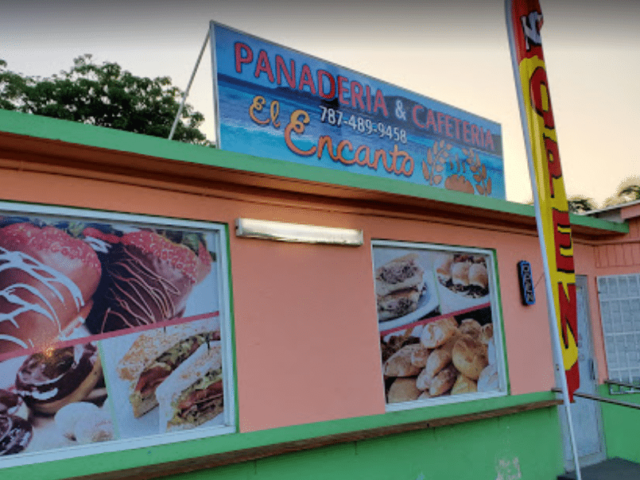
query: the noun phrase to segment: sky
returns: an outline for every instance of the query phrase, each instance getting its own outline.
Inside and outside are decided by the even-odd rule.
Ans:
[[[322,0],[248,0],[141,1],[49,0],[0,0],[0,58],[8,62],[8,69],[28,75],[49,76],[71,66],[73,58],[89,52],[97,63],[116,62],[137,76],[170,76],[177,87],[186,88],[211,20],[371,76],[500,123],[502,127],[507,200],[524,203],[532,199],[531,188],[505,22],[503,0]],[[640,0],[540,0],[544,19],[542,39],[567,195],[583,194],[600,202],[614,193],[619,183],[629,176],[640,174],[640,155],[636,140],[640,122]],[[208,47],[197,72],[188,102],[206,116],[203,130],[211,140],[215,135],[210,54]]]

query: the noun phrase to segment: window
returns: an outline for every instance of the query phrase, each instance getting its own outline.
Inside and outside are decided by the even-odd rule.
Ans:
[[[383,377],[388,410],[394,410],[506,394],[506,383],[493,252],[489,250],[423,244],[382,241],[373,241],[374,277],[380,337]]]
[[[0,467],[169,443],[235,431],[225,226],[210,223],[17,204],[0,204],[0,437]]]
[[[620,275],[598,277],[598,288],[609,379],[623,382],[640,383],[640,274]]]

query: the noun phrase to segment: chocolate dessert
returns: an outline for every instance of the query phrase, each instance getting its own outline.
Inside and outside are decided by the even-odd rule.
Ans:
[[[18,392],[24,399],[28,406],[38,412],[51,415],[67,404],[83,400],[91,391],[102,376],[102,370],[97,348],[94,343],[80,344],[55,350],[42,352],[29,356],[17,372],[15,385]]]
[[[28,416],[28,412],[24,400],[18,395],[8,390],[0,389],[0,415],[15,415],[26,419]]]
[[[211,258],[201,242],[198,254],[185,245],[175,243],[165,237],[149,230],[124,234],[117,243],[113,243],[105,256],[104,267],[105,274],[99,288],[100,297],[87,320],[88,328],[95,333],[108,332],[125,328],[147,325],[181,317],[184,312],[188,297],[195,285],[201,281],[211,269]]]
[[[26,420],[17,416],[11,415],[0,415],[0,456],[20,453],[28,446],[33,436],[33,429],[31,424]]]

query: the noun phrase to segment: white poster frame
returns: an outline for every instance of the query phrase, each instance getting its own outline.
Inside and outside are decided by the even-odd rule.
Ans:
[[[499,389],[491,392],[480,392],[439,397],[423,400],[418,400],[399,403],[385,403],[385,408],[387,412],[401,411],[440,405],[455,404],[470,401],[503,397],[509,395],[509,388],[506,364],[506,345],[504,341],[502,310],[498,288],[497,267],[495,251],[490,249],[463,246],[416,242],[382,240],[372,239],[371,242],[373,277],[375,278],[374,248],[393,248],[410,250],[421,250],[451,253],[465,253],[488,256],[491,267],[486,269],[489,276],[489,293],[491,309],[491,322],[494,328],[494,335],[496,351],[496,357],[499,379]],[[381,370],[381,379],[384,379]]]
[[[80,445],[69,448],[60,448],[0,457],[0,471],[7,468],[107,453],[171,444],[237,432],[237,423],[235,403],[235,369],[233,349],[233,330],[231,317],[230,302],[228,243],[228,226],[222,223],[126,213],[47,205],[0,201],[0,213],[30,216],[80,219],[84,221],[115,222],[144,227],[183,228],[214,235],[216,260],[213,264],[217,270],[220,326],[220,339],[222,346],[223,384],[225,405],[224,410],[224,425],[198,428],[135,438],[120,439],[107,442]]]

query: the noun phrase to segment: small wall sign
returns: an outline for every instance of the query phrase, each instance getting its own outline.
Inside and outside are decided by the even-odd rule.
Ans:
[[[523,260],[523,261],[518,262],[518,271],[520,290],[522,302],[526,306],[535,304],[535,298],[534,283],[533,283],[531,266],[528,261]]]

